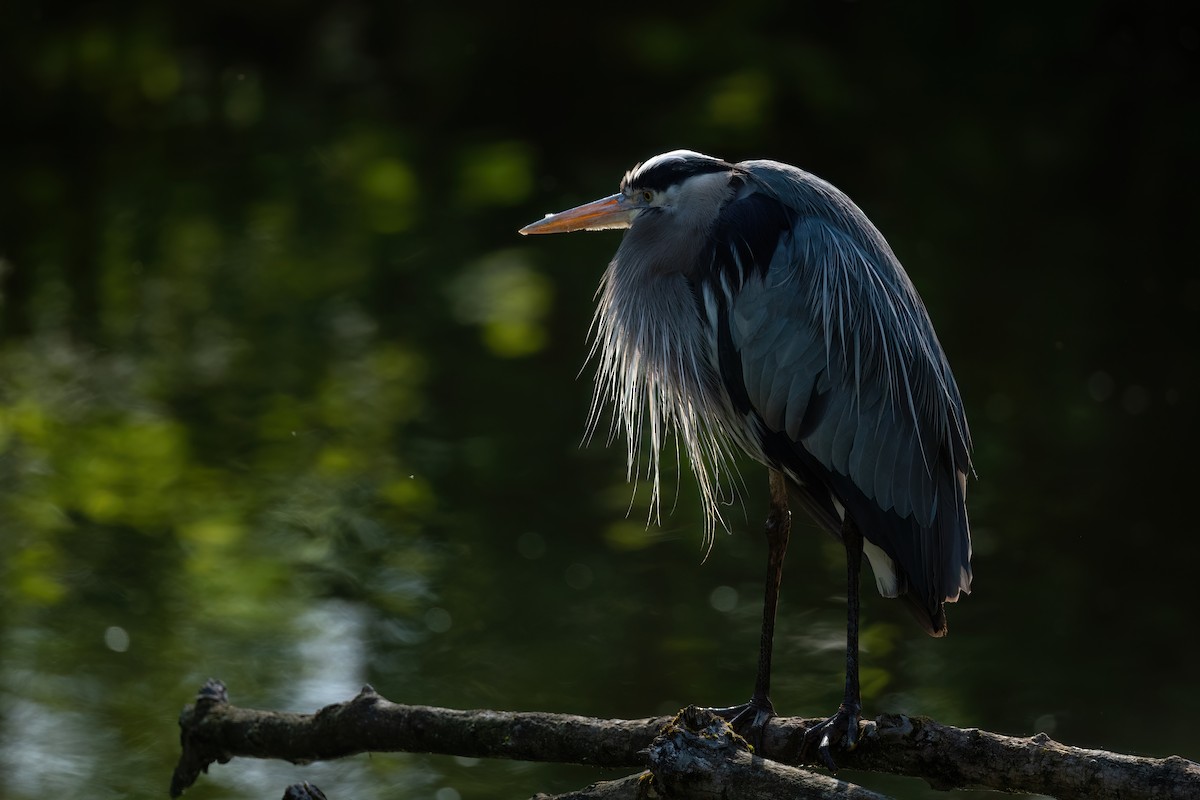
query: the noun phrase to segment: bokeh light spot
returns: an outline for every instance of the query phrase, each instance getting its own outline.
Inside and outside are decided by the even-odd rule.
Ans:
[[[709,601],[711,606],[716,610],[723,612],[730,612],[737,608],[739,597],[737,590],[730,586],[723,585],[714,588],[710,595]]]
[[[526,531],[519,536],[517,542],[517,548],[519,553],[524,557],[531,560],[540,558],[546,553],[546,542],[544,537],[540,534],[530,531]]]
[[[130,643],[130,637],[128,633],[124,628],[117,626],[110,626],[105,630],[104,637],[105,645],[111,650],[118,653],[124,653],[129,649]]]
[[[510,358],[526,356],[540,351],[548,338],[542,321],[552,306],[553,294],[549,281],[525,262],[517,251],[503,251],[488,256],[468,267],[450,288],[454,314],[461,322],[479,325],[484,343],[496,355]]]
[[[427,628],[434,633],[443,633],[450,630],[453,623],[450,613],[444,609],[439,607],[435,607],[428,610],[425,615],[424,620]]]
[[[522,202],[530,196],[533,186],[533,175],[532,159],[527,145],[520,142],[502,142],[469,150],[463,157],[460,173],[460,192],[464,203],[470,205],[512,205]]]
[[[1087,388],[1090,395],[1095,402],[1102,402],[1109,398],[1115,389],[1115,383],[1111,375],[1103,371],[1097,371],[1090,376],[1087,383]]]

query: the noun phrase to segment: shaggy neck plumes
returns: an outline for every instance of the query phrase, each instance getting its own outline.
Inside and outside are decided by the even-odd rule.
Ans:
[[[589,435],[596,429],[602,406],[611,404],[614,410],[611,436],[622,428],[626,436],[628,477],[632,481],[642,476],[640,449],[644,428],[648,428],[650,449],[649,476],[653,484],[650,517],[658,520],[661,497],[661,452],[665,441],[673,432],[677,448],[681,440],[698,482],[706,517],[705,543],[710,548],[720,513],[722,472],[730,470],[729,436],[722,422],[730,411],[718,405],[725,392],[718,390],[712,342],[701,321],[689,282],[681,273],[659,273],[646,264],[623,262],[624,243],[603,277],[597,293],[598,304],[592,327],[593,340],[590,357],[599,361],[588,427]]]

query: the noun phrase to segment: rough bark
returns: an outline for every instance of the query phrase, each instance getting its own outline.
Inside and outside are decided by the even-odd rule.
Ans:
[[[637,775],[561,797],[608,798],[653,797],[649,790],[673,787],[676,797],[720,797],[720,786],[737,786],[737,796],[753,797],[755,781],[776,781],[764,796],[779,796],[784,790],[800,797],[872,797],[862,789],[794,766],[803,732],[820,719],[778,718],[771,721],[755,754],[723,741],[725,727],[709,728],[690,709],[675,719],[607,720],[537,712],[466,711],[392,704],[367,686],[350,701],[325,707],[312,715],[240,709],[228,703],[223,684],[211,680],[180,716],[182,754],[170,787],[173,797],[183,793],[214,761],[224,763],[235,757],[275,758],[300,763],[338,758],[358,753],[398,751],[569,763],[651,770],[652,780]],[[1066,800],[1153,800],[1200,796],[1200,764],[1175,756],[1157,759],[1069,747],[1042,735],[1023,738],[943,725],[926,718],[886,714],[860,724],[860,744],[854,752],[837,754],[840,767],[919,777],[938,789],[967,788],[1043,794]],[[811,777],[833,782],[799,788]],[[741,738],[728,733],[729,742],[738,743]],[[718,739],[726,750],[713,750]]]

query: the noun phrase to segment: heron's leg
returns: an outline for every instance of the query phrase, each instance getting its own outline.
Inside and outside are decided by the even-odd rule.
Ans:
[[[786,483],[783,475],[775,470],[770,470],[770,486],[771,506],[764,530],[768,541],[768,565],[764,596],[763,618],[760,643],[759,662],[752,702],[758,701],[770,710],[769,692],[770,686],[774,631],[785,556],[790,533],[791,512],[789,508]]]
[[[836,765],[831,754],[831,748],[838,746],[850,751],[856,747],[861,706],[858,657],[859,653],[859,584],[863,544],[861,531],[850,517],[846,515],[842,527],[842,536],[847,558],[847,634],[845,687],[843,701],[836,714],[805,732],[801,748],[801,757],[805,756],[813,744],[817,744],[817,753],[823,765],[836,772]]]
[[[770,473],[770,487],[771,505],[765,528],[768,545],[768,560],[758,667],[753,695],[749,703],[725,709],[713,709],[716,714],[726,717],[736,729],[748,721],[747,732],[753,740],[759,739],[766,724],[775,714],[769,695],[775,622],[784,561],[790,532],[791,513],[789,509],[786,480],[782,473],[772,469]]]

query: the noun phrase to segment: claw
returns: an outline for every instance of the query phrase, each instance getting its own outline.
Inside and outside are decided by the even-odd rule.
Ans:
[[[753,745],[756,749],[760,748],[762,738],[768,723],[776,715],[773,706],[768,698],[753,698],[748,702],[740,705],[722,708],[714,708],[708,709],[713,713],[727,720],[732,728]]]
[[[853,751],[858,745],[858,731],[861,709],[857,704],[849,704],[843,703],[834,715],[806,731],[801,744],[800,755],[802,760],[806,759],[815,742],[817,746],[817,756],[821,763],[832,772],[837,772],[837,766],[832,756],[832,750],[836,748],[848,752]]]

